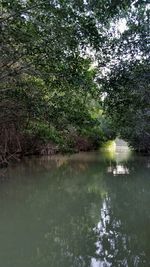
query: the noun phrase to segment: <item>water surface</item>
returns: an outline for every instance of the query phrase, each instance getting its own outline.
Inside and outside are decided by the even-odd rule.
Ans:
[[[0,183],[0,266],[5,267],[111,267],[146,267],[150,266],[150,158],[141,156],[129,155],[129,151],[120,151],[114,154],[98,152],[82,153],[70,156],[58,156],[51,158],[46,157],[40,158],[29,158],[16,165],[12,165],[1,178]]]

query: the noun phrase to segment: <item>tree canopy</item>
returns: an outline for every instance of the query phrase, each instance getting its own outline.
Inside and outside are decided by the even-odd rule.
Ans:
[[[110,47],[115,47],[113,56],[110,59],[110,72],[105,76],[107,76],[103,84],[104,84],[103,90],[107,95],[104,102],[105,109],[107,113],[112,119],[121,137],[126,140],[134,148],[139,151],[150,151],[150,75],[149,73],[150,69],[149,58],[150,60],[149,23],[149,5],[144,1],[137,1],[123,14],[126,21],[126,27],[123,33],[113,38]]]
[[[115,130],[135,148],[145,150],[150,139],[149,118],[149,7],[147,1],[134,1],[127,0],[117,1],[89,1],[73,1],[63,0],[55,1],[13,0],[15,1],[1,0],[1,32],[0,36],[1,46],[0,64],[1,68],[0,79],[0,115],[1,141],[11,127],[15,130],[14,135],[19,131],[35,132],[35,124],[38,129],[40,123],[60,131],[74,127],[80,134],[84,128],[94,132],[95,127],[99,127],[99,133],[101,140],[105,139],[105,134],[102,128],[102,120],[106,120],[105,124],[113,129],[107,138],[113,138]],[[104,110],[104,115],[98,111],[95,117],[93,104],[99,106],[99,110]],[[1,147],[1,152],[11,138],[7,133],[8,138]],[[118,25],[124,21],[125,26],[123,30],[119,30]],[[95,61],[98,67],[91,67]],[[105,101],[100,97],[105,94]]]

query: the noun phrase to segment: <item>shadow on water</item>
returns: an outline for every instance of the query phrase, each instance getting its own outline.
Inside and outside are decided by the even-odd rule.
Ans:
[[[146,267],[150,266],[150,171],[150,158],[132,155],[131,151],[125,151],[113,152],[104,150],[104,152],[96,152],[84,153],[68,156],[56,156],[52,158],[47,157],[26,159],[20,164],[12,167],[8,169],[5,179],[1,180],[0,191],[0,266],[9,267],[80,267]]]

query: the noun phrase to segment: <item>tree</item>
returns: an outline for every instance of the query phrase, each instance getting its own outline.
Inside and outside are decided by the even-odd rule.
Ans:
[[[134,148],[139,151],[150,152],[150,77],[149,72],[150,68],[149,61],[149,45],[148,41],[149,31],[149,15],[148,6],[145,1],[136,1],[124,14],[124,19],[126,19],[126,28],[124,32],[115,34],[110,43],[110,49],[113,48],[113,55],[111,55],[109,63],[106,67],[109,67],[109,72],[103,81],[104,86],[102,91],[105,92],[105,98],[104,105],[106,112],[113,122],[120,136],[124,139]]]

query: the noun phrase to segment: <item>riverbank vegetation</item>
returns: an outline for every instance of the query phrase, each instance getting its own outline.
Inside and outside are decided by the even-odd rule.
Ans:
[[[36,154],[52,154],[58,152],[74,151],[95,149],[101,145],[104,141],[113,139],[118,135],[127,140],[130,145],[138,151],[150,152],[150,95],[149,82],[150,78],[149,71],[149,40],[148,36],[149,30],[149,5],[144,1],[131,1],[127,0],[119,1],[46,1],[3,0],[1,4],[1,37],[0,110],[0,161],[4,166],[11,159],[15,159],[23,155]]]

